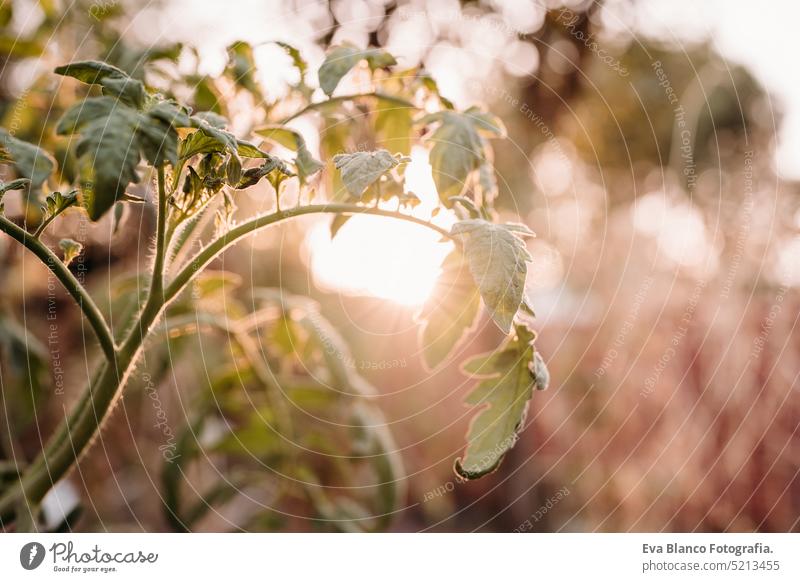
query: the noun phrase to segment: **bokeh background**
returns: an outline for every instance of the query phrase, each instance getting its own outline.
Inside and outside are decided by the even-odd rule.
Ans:
[[[281,40],[299,47],[314,71],[329,46],[344,42],[385,47],[398,57],[399,67],[424,66],[459,108],[482,102],[505,121],[510,139],[494,142],[502,213],[526,223],[535,231],[527,293],[537,313],[538,347],[551,370],[551,388],[534,396],[521,439],[496,473],[476,482],[456,483],[451,462],[459,455],[470,414],[462,402],[471,385],[454,363],[432,373],[421,365],[414,315],[433,287],[444,252],[436,240],[412,228],[364,218],[350,220],[332,244],[326,221],[307,221],[253,238],[225,255],[220,265],[241,275],[241,287],[267,286],[312,296],[352,348],[352,365],[372,383],[406,469],[404,500],[390,527],[397,531],[797,531],[800,520],[799,294],[800,277],[800,212],[797,204],[800,163],[800,78],[791,47],[799,8],[790,1],[754,6],[748,2],[493,0],[480,2],[347,0],[324,2],[163,0],[158,2],[4,0],[0,9],[0,114],[3,126],[34,142],[72,97],[49,72],[60,63],[79,58],[101,58],[130,69],[144,58],[168,57],[147,72],[156,86],[176,70],[219,75],[227,65],[226,47],[240,39],[255,44],[256,80],[266,100],[279,108],[293,72],[283,52],[265,41]],[[169,359],[157,384],[133,383],[100,440],[49,504],[83,508],[77,530],[168,530],[161,508],[162,431],[153,422],[159,412],[177,427],[190,416],[185,404],[218,367],[224,341],[200,338]],[[30,458],[79,392],[94,354],[84,341],[84,324],[48,274],[5,238],[0,238],[0,376],[6,420]],[[112,239],[109,224],[89,225],[75,216],[64,229],[81,227],[86,251],[80,269],[97,296],[109,296],[112,276],[147,263],[148,214],[132,209]],[[250,529],[304,531],[334,527],[315,521],[301,501],[271,506],[273,490],[283,486],[279,476],[205,515],[196,530]],[[415,147],[410,178],[424,202],[435,197],[425,150]],[[485,351],[498,343],[499,334],[485,317],[459,355]],[[59,305],[57,349],[48,340],[48,305]],[[230,103],[232,121],[253,103]],[[299,120],[297,129],[313,129],[314,118]],[[254,195],[248,204],[259,210],[264,202]]]

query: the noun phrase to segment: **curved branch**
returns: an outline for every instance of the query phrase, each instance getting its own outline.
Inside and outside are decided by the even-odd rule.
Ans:
[[[116,353],[116,348],[111,331],[100,310],[83,286],[58,257],[45,245],[34,236],[5,217],[0,216],[0,230],[23,245],[41,260],[44,265],[56,276],[81,309],[97,337],[106,358],[111,362],[115,361]]]
[[[265,227],[287,219],[303,215],[320,214],[364,214],[382,216],[402,220],[424,226],[436,232],[444,237],[452,239],[452,235],[446,230],[425,220],[395,211],[386,210],[378,208],[358,206],[353,204],[337,203],[302,206],[263,215],[243,223],[232,229],[223,236],[215,240],[205,247],[190,260],[168,285],[165,291],[165,302],[168,303],[185,288],[188,283],[210,262],[220,253],[241,239]]]
[[[405,99],[390,95],[377,92],[370,93],[354,94],[333,97],[323,101],[311,103],[294,113],[277,122],[281,125],[285,124],[307,113],[329,105],[362,98],[374,98],[396,104],[401,107],[419,110],[419,108],[411,102]]]
[[[117,351],[112,350],[113,358],[102,367],[78,405],[49,440],[45,448],[23,473],[20,480],[0,497],[0,524],[14,514],[17,500],[23,495],[33,503],[38,503],[55,482],[65,475],[88,446],[103,424],[120,395],[143,346],[145,338],[164,309],[206,265],[225,249],[246,236],[262,228],[289,218],[310,214],[330,213],[368,214],[389,217],[415,223],[431,229],[445,237],[452,238],[449,232],[420,218],[393,211],[347,204],[322,204],[294,208],[255,218],[236,227],[204,248],[182,270],[165,289],[157,274],[164,265],[156,254],[154,279],[146,305],[128,337]],[[10,234],[22,242],[44,260],[53,257],[67,281],[75,281],[71,288],[82,297],[85,291],[52,252],[20,228],[5,219],[0,219],[0,226],[7,231],[8,225],[14,226]],[[166,242],[164,228],[159,219],[156,253],[162,252]],[[159,200],[159,213],[166,210],[163,200]]]

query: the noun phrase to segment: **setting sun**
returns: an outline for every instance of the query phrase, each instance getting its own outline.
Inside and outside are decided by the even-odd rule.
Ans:
[[[325,289],[354,294],[365,294],[388,299],[406,305],[418,305],[424,302],[432,290],[440,271],[441,264],[452,244],[443,242],[438,234],[422,226],[377,216],[353,216],[340,230],[335,238],[331,240],[328,223],[320,223],[309,233],[308,244],[311,267],[316,284]],[[415,147],[405,174],[408,191],[414,192],[422,201],[411,214],[427,220],[438,203],[426,149]],[[431,220],[439,226],[449,227],[454,219],[450,212],[441,212]],[[386,208],[396,208],[396,201],[388,201]]]

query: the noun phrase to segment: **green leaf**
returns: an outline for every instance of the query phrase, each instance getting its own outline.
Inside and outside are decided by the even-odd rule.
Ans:
[[[236,84],[250,92],[256,99],[259,103],[263,101],[263,96],[254,74],[256,67],[252,46],[246,42],[238,41],[230,45],[227,50],[229,62],[226,72],[233,79]]]
[[[121,105],[115,100],[108,97],[90,97],[69,108],[64,114],[58,122],[56,129],[57,134],[62,135],[66,135],[80,132],[87,124],[100,118],[104,118],[112,115],[117,107]]]
[[[55,69],[56,74],[72,77],[88,84],[96,84],[102,86],[104,94],[114,96],[135,108],[141,108],[145,101],[147,94],[142,82],[129,76],[123,71],[109,64],[97,61],[83,61],[60,66]]]
[[[54,218],[70,207],[76,205],[78,202],[76,191],[72,191],[65,195],[61,194],[61,192],[56,191],[48,196],[42,209],[48,218]]]
[[[342,214],[336,214],[332,220],[330,226],[330,236],[333,240],[344,225],[353,216]]]
[[[469,269],[484,301],[491,313],[493,320],[506,334],[510,332],[514,318],[522,303],[527,272],[527,262],[533,260],[520,236],[533,236],[532,232],[523,225],[515,224],[495,224],[479,219],[471,219],[458,222],[452,226],[451,233],[462,242]]]
[[[59,241],[59,246],[63,252],[63,261],[66,266],[69,266],[73,260],[79,256],[83,248],[82,244],[72,239],[67,238]]]
[[[334,48],[329,52],[318,73],[320,86],[327,95],[331,96],[343,77],[362,60],[366,60],[371,70],[397,64],[395,58],[384,50],[375,48],[369,49],[360,49],[352,45],[343,45]]]
[[[4,129],[0,127],[0,144],[9,154],[21,176],[30,180],[32,189],[38,190],[48,178],[55,168],[55,162],[49,154],[35,145],[18,139]]]
[[[324,166],[321,161],[316,160],[308,149],[304,137],[298,132],[288,128],[276,126],[269,126],[257,130],[253,132],[282,146],[297,152],[297,155],[294,162],[300,181],[304,184],[310,176],[320,171]]]
[[[292,60],[293,64],[300,74],[300,84],[301,86],[305,84],[305,74],[308,68],[307,62],[303,59],[299,50],[294,46],[284,42],[276,41],[276,44],[282,48]]]
[[[380,139],[380,143],[393,151],[399,152],[405,155],[409,155],[411,148],[412,119],[414,110],[410,108],[399,106],[395,103],[391,103],[378,98],[379,108],[375,120],[375,129]]]
[[[262,151],[255,145],[243,140],[237,140],[237,151],[240,156],[247,158],[256,158],[265,159],[270,157],[269,154]]]
[[[148,115],[154,118],[159,119],[168,125],[175,127],[190,127],[192,122],[187,108],[172,100],[162,100],[157,102],[147,109]]]
[[[193,117],[206,122],[213,127],[220,129],[224,129],[228,124],[228,119],[224,116],[214,111],[201,111],[194,114]]]
[[[468,443],[464,457],[455,462],[456,473],[465,479],[476,479],[493,471],[498,467],[506,453],[515,445],[524,420],[533,388],[546,386],[546,368],[540,356],[537,361],[533,344],[536,334],[523,325],[516,325],[516,335],[509,337],[499,349],[491,353],[476,356],[464,365],[464,370],[483,379],[468,397],[466,403],[481,407],[472,421],[467,435]]]
[[[432,167],[434,180],[440,198],[447,206],[449,197],[460,195],[464,190],[471,173],[487,162],[488,154],[485,136],[505,137],[505,129],[498,119],[475,108],[471,108],[464,112],[444,111],[426,115],[417,122],[423,125],[439,123],[438,127],[428,139],[433,145],[430,155],[430,163]],[[487,183],[484,177],[483,184]]]
[[[111,77],[127,77],[128,75],[120,69],[112,65],[103,62],[90,60],[88,61],[77,62],[57,67],[54,73],[64,76],[69,76],[88,84],[99,84],[105,79]]]
[[[238,189],[244,189],[254,185],[259,182],[263,177],[270,177],[270,182],[278,193],[280,183],[286,178],[294,176],[294,175],[280,158],[267,155],[267,160],[261,166],[254,168],[250,168],[244,171],[241,178],[235,186]]]
[[[234,156],[241,156],[249,158],[269,158],[268,154],[262,151],[256,146],[243,140],[238,140],[234,135],[217,124],[225,118],[207,113],[203,116],[191,116],[191,125],[199,129],[181,141],[178,152],[179,160],[184,161],[197,154],[220,153],[228,152]]]
[[[366,189],[376,182],[387,172],[398,165],[402,161],[385,150],[381,150],[369,152],[358,152],[347,154],[339,154],[333,157],[334,166],[340,170],[343,182],[349,193],[356,198],[360,198]]]
[[[83,204],[92,220],[99,220],[124,193],[129,183],[139,183],[139,177],[135,171],[140,159],[140,149],[137,132],[139,121],[138,112],[121,105],[119,110],[106,117],[96,119],[83,127],[76,149],[79,160],[80,180],[83,192]]]
[[[233,272],[227,271],[203,271],[197,276],[192,287],[193,299],[211,301],[224,301],[224,295],[232,293],[242,285],[242,280],[241,276]]]
[[[479,310],[480,298],[463,255],[457,250],[453,250],[446,258],[436,285],[429,298],[417,316],[417,321],[423,321],[419,336],[425,364],[430,369],[436,368],[461,342],[466,333],[473,327]]]
[[[173,102],[167,101],[153,104],[144,111],[137,110],[121,101],[107,97],[90,98],[76,104],[67,111],[57,125],[57,131],[60,135],[80,133],[76,146],[83,197],[83,202],[92,220],[97,220],[107,212],[115,202],[123,197],[129,184],[138,182],[137,166],[143,155],[152,165],[160,165],[166,162],[176,165],[178,156],[177,146],[178,138],[175,127],[186,125],[190,121],[184,110]]]

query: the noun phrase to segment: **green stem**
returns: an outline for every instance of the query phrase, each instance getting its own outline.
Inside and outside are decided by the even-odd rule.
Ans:
[[[34,238],[39,239],[43,233],[46,228],[59,216],[59,213],[54,213],[44,220],[35,230],[32,235]]]
[[[82,285],[61,260],[45,245],[31,234],[5,217],[0,216],[0,230],[19,242],[40,259],[45,266],[56,276],[81,309],[97,337],[104,354],[109,361],[114,361],[116,348],[111,332],[100,310]]]
[[[165,307],[182,292],[199,271],[225,249],[244,237],[266,226],[301,215],[328,213],[369,214],[394,218],[426,226],[445,237],[453,238],[446,230],[419,218],[387,210],[344,204],[314,205],[294,208],[255,218],[236,227],[204,248],[182,269],[171,283],[165,288],[163,278],[164,253],[167,245],[166,234],[166,198],[163,169],[159,169],[159,190],[157,236],[153,278],[147,300],[138,320],[114,358],[100,368],[99,374],[68,419],[58,428],[36,460],[27,467],[18,483],[0,497],[0,524],[13,517],[19,499],[24,498],[37,505],[53,484],[63,477],[86,450],[119,398],[143,347],[144,340]],[[37,240],[32,247],[49,252]],[[29,242],[30,234],[21,239]],[[71,274],[64,268],[71,279]]]
[[[189,282],[210,262],[220,253],[243,238],[269,225],[291,218],[304,215],[332,213],[333,214],[365,214],[389,217],[410,222],[424,226],[438,233],[444,237],[452,239],[452,235],[446,230],[432,223],[413,216],[389,210],[339,203],[332,203],[296,207],[265,215],[252,219],[237,226],[209,244],[194,256],[175,277],[165,290],[165,301],[169,302],[182,291]]]
[[[163,307],[163,276],[166,241],[166,208],[167,200],[163,167],[158,167],[158,208],[156,245],[152,279],[146,302],[138,321],[134,326],[121,348],[113,350],[108,363],[102,367],[97,376],[70,415],[51,437],[43,450],[30,466],[24,471],[20,481],[0,498],[0,521],[6,520],[15,510],[14,504],[22,497],[37,505],[54,483],[64,476],[87,448],[109,414],[131,372],[141,350],[144,340]]]
[[[409,101],[405,99],[390,95],[377,92],[368,93],[345,95],[330,98],[324,101],[312,103],[283,119],[278,122],[281,126],[307,113],[323,107],[347,101],[350,101],[361,98],[376,98],[380,100],[395,104],[401,107],[417,110],[420,109]]]

